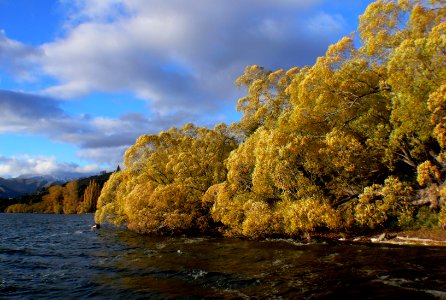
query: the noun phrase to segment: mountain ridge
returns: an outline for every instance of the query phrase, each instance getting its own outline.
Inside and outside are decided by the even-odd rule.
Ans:
[[[14,198],[29,194],[35,193],[44,188],[47,188],[53,185],[60,185],[66,182],[55,178],[51,178],[43,176],[36,176],[29,178],[25,176],[21,177],[20,176],[15,178],[0,178],[0,198]]]

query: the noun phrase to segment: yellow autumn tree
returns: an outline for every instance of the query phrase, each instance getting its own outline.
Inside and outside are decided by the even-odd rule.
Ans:
[[[249,95],[239,98],[236,109],[243,114],[240,122],[233,124],[238,133],[246,137],[254,133],[256,129],[262,126],[270,127],[274,125],[280,115],[287,109],[291,108],[289,98],[286,92],[286,89],[294,76],[299,70],[297,67],[286,71],[281,69],[274,72],[266,70],[262,67],[255,65],[246,67],[244,74],[237,78],[236,83],[239,88],[245,88]]]
[[[326,55],[319,58],[313,66],[292,70],[290,78],[286,78],[284,71],[271,72],[257,66],[248,67],[236,83],[247,85],[248,95],[239,100],[238,109],[244,114],[236,127],[241,128],[247,137],[237,150],[233,152],[228,160],[228,180],[209,191],[209,198],[214,200],[213,217],[226,225],[231,234],[246,235],[246,228],[261,235],[276,230],[290,234],[314,230],[321,227],[336,228],[356,225],[374,227],[397,218],[400,224],[407,224],[412,212],[406,199],[414,199],[414,191],[409,187],[402,189],[393,177],[386,178],[392,174],[411,180],[417,176],[416,167],[426,159],[435,160],[435,164],[442,164],[439,154],[439,141],[443,136],[443,124],[439,124],[434,132],[428,105],[429,97],[433,105],[439,101],[435,93],[445,79],[444,30],[444,3],[435,1],[424,6],[410,1],[377,1],[369,6],[361,18],[359,27],[360,47],[355,47],[354,37],[346,37],[328,48]],[[371,191],[384,198],[385,205],[377,205],[381,200],[372,201],[368,206],[363,203]],[[380,213],[369,215],[371,223],[367,225],[364,220],[366,207],[373,207]],[[278,80],[268,80],[271,73],[283,78]],[[395,194],[402,193],[407,197],[392,196],[391,189]],[[260,222],[252,222],[254,214]]]
[[[121,225],[126,222],[127,218],[124,208],[124,198],[127,193],[126,192],[127,183],[129,180],[129,176],[130,170],[121,170],[120,172],[116,172],[112,174],[108,180],[104,185],[101,191],[101,195],[98,199],[97,205],[97,209],[95,213],[95,222],[98,223],[108,222],[117,225]]]
[[[212,130],[196,127],[190,123],[179,129],[174,128],[156,135],[142,135],[133,146],[129,148],[124,157],[125,169],[112,175],[104,187],[98,202],[98,210],[96,214],[96,219],[99,223],[107,220],[116,224],[126,224],[130,229],[143,233],[171,234],[187,231],[200,231],[206,230],[211,220],[208,213],[209,207],[203,203],[202,199],[204,194],[211,185],[224,181],[226,176],[225,160],[236,145],[235,140],[231,136],[229,129],[224,125],[218,125]]]
[[[127,225],[130,229],[146,233],[175,233],[190,230],[206,230],[212,222],[221,224],[225,234],[255,238],[271,235],[294,236],[320,230],[338,230],[347,228],[376,229],[388,226],[406,226],[412,222],[418,205],[429,204],[434,214],[440,212],[440,220],[444,220],[446,189],[445,159],[446,61],[446,6],[444,1],[379,0],[371,4],[360,18],[358,32],[335,43],[311,66],[272,71],[256,65],[248,66],[235,83],[247,93],[238,102],[236,109],[242,113],[241,120],[227,128],[221,125],[212,130],[187,125],[180,129],[173,129],[157,134],[141,136],[125,155],[125,169],[112,176],[103,189],[98,203],[97,220]],[[240,143],[236,148],[235,139]]]
[[[389,132],[388,126],[390,113],[386,103],[386,90],[379,85],[379,75],[354,49],[352,39],[346,38],[335,45],[331,46],[326,55],[320,58],[314,66],[280,74],[291,74],[292,80],[283,80],[288,86],[276,88],[284,93],[269,94],[269,102],[276,103],[274,97],[280,98],[279,103],[291,103],[281,107],[282,111],[272,113],[268,123],[259,123],[256,129],[237,150],[232,153],[228,163],[228,182],[226,195],[232,194],[232,198],[218,197],[214,209],[215,216],[225,215],[218,210],[228,206],[224,200],[231,202],[229,206],[242,212],[245,202],[238,200],[242,195],[246,202],[259,198],[267,205],[270,215],[276,215],[275,222],[279,221],[284,224],[271,227],[281,228],[285,224],[291,224],[288,220],[296,217],[288,211],[305,204],[306,199],[316,199],[308,207],[326,215],[333,214],[331,221],[317,221],[310,229],[322,226],[334,227],[338,226],[338,217],[329,203],[333,203],[358,196],[363,187],[385,173],[386,168],[382,162],[384,147],[380,144]],[[249,112],[249,116],[256,116],[255,107],[267,116],[265,105],[258,108],[256,97],[250,95],[242,100],[253,100],[254,104]],[[232,220],[238,220],[241,224],[227,224],[231,229],[238,228],[237,233],[242,233],[245,220],[243,216]],[[257,92],[258,81],[252,81],[249,93]],[[306,228],[293,225],[289,232],[306,231]],[[240,123],[241,128],[250,118],[243,116]],[[368,144],[379,145],[372,149]],[[321,220],[329,220],[321,216]]]
[[[82,200],[79,204],[77,209],[78,213],[88,213],[95,212],[98,198],[99,198],[101,191],[101,189],[99,185],[95,180],[91,180],[85,190],[83,195]]]
[[[412,189],[409,184],[400,182],[397,178],[390,177],[385,181],[384,185],[376,184],[373,185],[364,189],[364,193],[359,196],[359,202],[355,209],[355,215],[357,222],[361,225],[374,229],[378,227],[385,228],[387,223],[396,222],[402,227],[409,224],[412,220],[413,209],[410,205],[410,200],[414,195]]]
[[[76,214],[79,203],[78,186],[78,182],[76,181],[71,181],[67,183],[63,189],[62,195],[63,199],[63,213],[66,214]]]
[[[48,194],[44,196],[43,197],[43,201],[45,204],[46,209],[45,212],[48,213],[60,214],[63,213],[63,187],[61,186],[51,186],[48,190]]]

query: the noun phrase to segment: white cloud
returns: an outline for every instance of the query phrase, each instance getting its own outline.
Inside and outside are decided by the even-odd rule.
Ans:
[[[51,96],[68,98],[82,96],[94,91],[129,91],[150,103],[152,112],[164,115],[170,112],[186,111],[193,114],[216,113],[225,105],[235,104],[233,82],[246,65],[259,64],[269,68],[285,68],[312,63],[316,57],[324,52],[328,44],[341,35],[344,24],[342,17],[321,13],[310,20],[307,15],[316,13],[311,9],[321,1],[262,0],[222,1],[196,0],[192,1],[176,0],[169,1],[153,0],[89,1],[79,0],[71,4],[72,12],[66,35],[58,40],[42,45],[41,50],[46,54],[41,62],[43,71],[57,80],[58,84],[49,87],[43,91]],[[313,31],[310,35],[307,31],[308,27]]]
[[[106,0],[108,1],[100,0],[59,0],[63,6],[70,8],[70,15],[69,22],[78,23],[86,20],[87,19],[106,20],[112,16],[116,6],[122,1],[118,0]]]
[[[123,156],[125,152],[128,148],[128,146],[117,146],[113,147],[109,147],[91,148],[81,149],[76,153],[78,157],[94,161],[99,164],[103,164],[111,166],[112,168],[116,168],[118,165],[123,166]]]
[[[192,116],[182,113],[178,115],[173,114],[163,117],[156,115],[146,116],[140,113],[128,112],[117,118],[103,117],[91,117],[87,115],[72,115],[61,109],[58,101],[51,98],[22,93],[0,90],[0,133],[7,133],[12,134],[16,133],[29,135],[34,134],[46,136],[55,141],[76,145],[80,148],[78,153],[79,157],[98,163],[109,163],[113,165],[122,159],[123,150],[132,145],[139,136],[146,133],[156,133],[172,126],[179,126],[191,120]]]
[[[332,35],[342,31],[346,23],[344,19],[341,15],[337,14],[333,15],[322,12],[310,18],[307,24],[307,27],[310,32],[319,36],[322,35]]]
[[[14,40],[9,39],[6,37],[6,33],[2,30],[0,30],[0,69],[4,69],[15,77],[19,80],[31,80],[35,78],[31,71],[35,61],[41,56],[41,52],[37,49]]]
[[[223,112],[233,111],[239,93],[233,83],[247,65],[258,64],[270,69],[286,68],[313,63],[316,57],[324,53],[328,45],[345,34],[345,22],[342,16],[321,11],[323,0],[229,0],[225,1],[199,0],[59,0],[68,12],[64,30],[61,36],[38,47],[32,47],[6,37],[5,32],[0,32],[0,71],[5,70],[20,80],[41,78],[42,89],[31,94],[0,90],[0,133],[40,134],[53,140],[79,146],[78,156],[98,164],[107,163],[112,165],[119,162],[125,149],[142,133],[154,133],[189,122],[205,125],[234,119]],[[148,112],[124,112],[118,117],[91,117],[86,114],[74,115],[61,109],[60,102],[87,95],[93,92],[129,92],[149,104]],[[43,171],[62,164],[46,158],[47,166],[43,162],[38,164]],[[10,164],[2,164],[2,169],[9,168]],[[37,164],[29,163],[25,169]],[[23,159],[15,159],[18,165]]]
[[[14,177],[25,174],[32,175],[52,175],[64,178],[69,178],[85,176],[98,173],[103,170],[100,166],[94,164],[83,166],[67,163],[57,161],[55,157],[37,156],[34,157],[26,155],[9,157],[0,156],[0,176],[10,176]]]

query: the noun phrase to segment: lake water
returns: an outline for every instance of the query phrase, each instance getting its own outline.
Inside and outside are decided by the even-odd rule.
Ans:
[[[217,298],[336,299],[340,298],[373,299],[446,299],[446,248],[362,244],[318,243],[303,244],[290,240],[247,241],[235,239],[207,238],[149,238],[126,231],[109,228],[91,230],[93,215],[56,215],[0,214],[0,299],[86,298],[101,299],[154,299],[177,298],[190,299]]]

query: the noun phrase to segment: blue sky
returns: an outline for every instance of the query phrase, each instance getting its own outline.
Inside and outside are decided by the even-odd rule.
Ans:
[[[0,0],[0,177],[13,177],[23,174],[82,175],[116,168],[121,163],[123,152],[143,133],[154,133],[190,122],[209,127],[221,122],[232,123],[240,117],[235,111],[236,101],[245,92],[236,90],[234,82],[247,65],[257,64],[273,70],[313,64],[317,57],[324,54],[328,46],[356,29],[359,16],[372,1],[349,0],[40,0]]]

